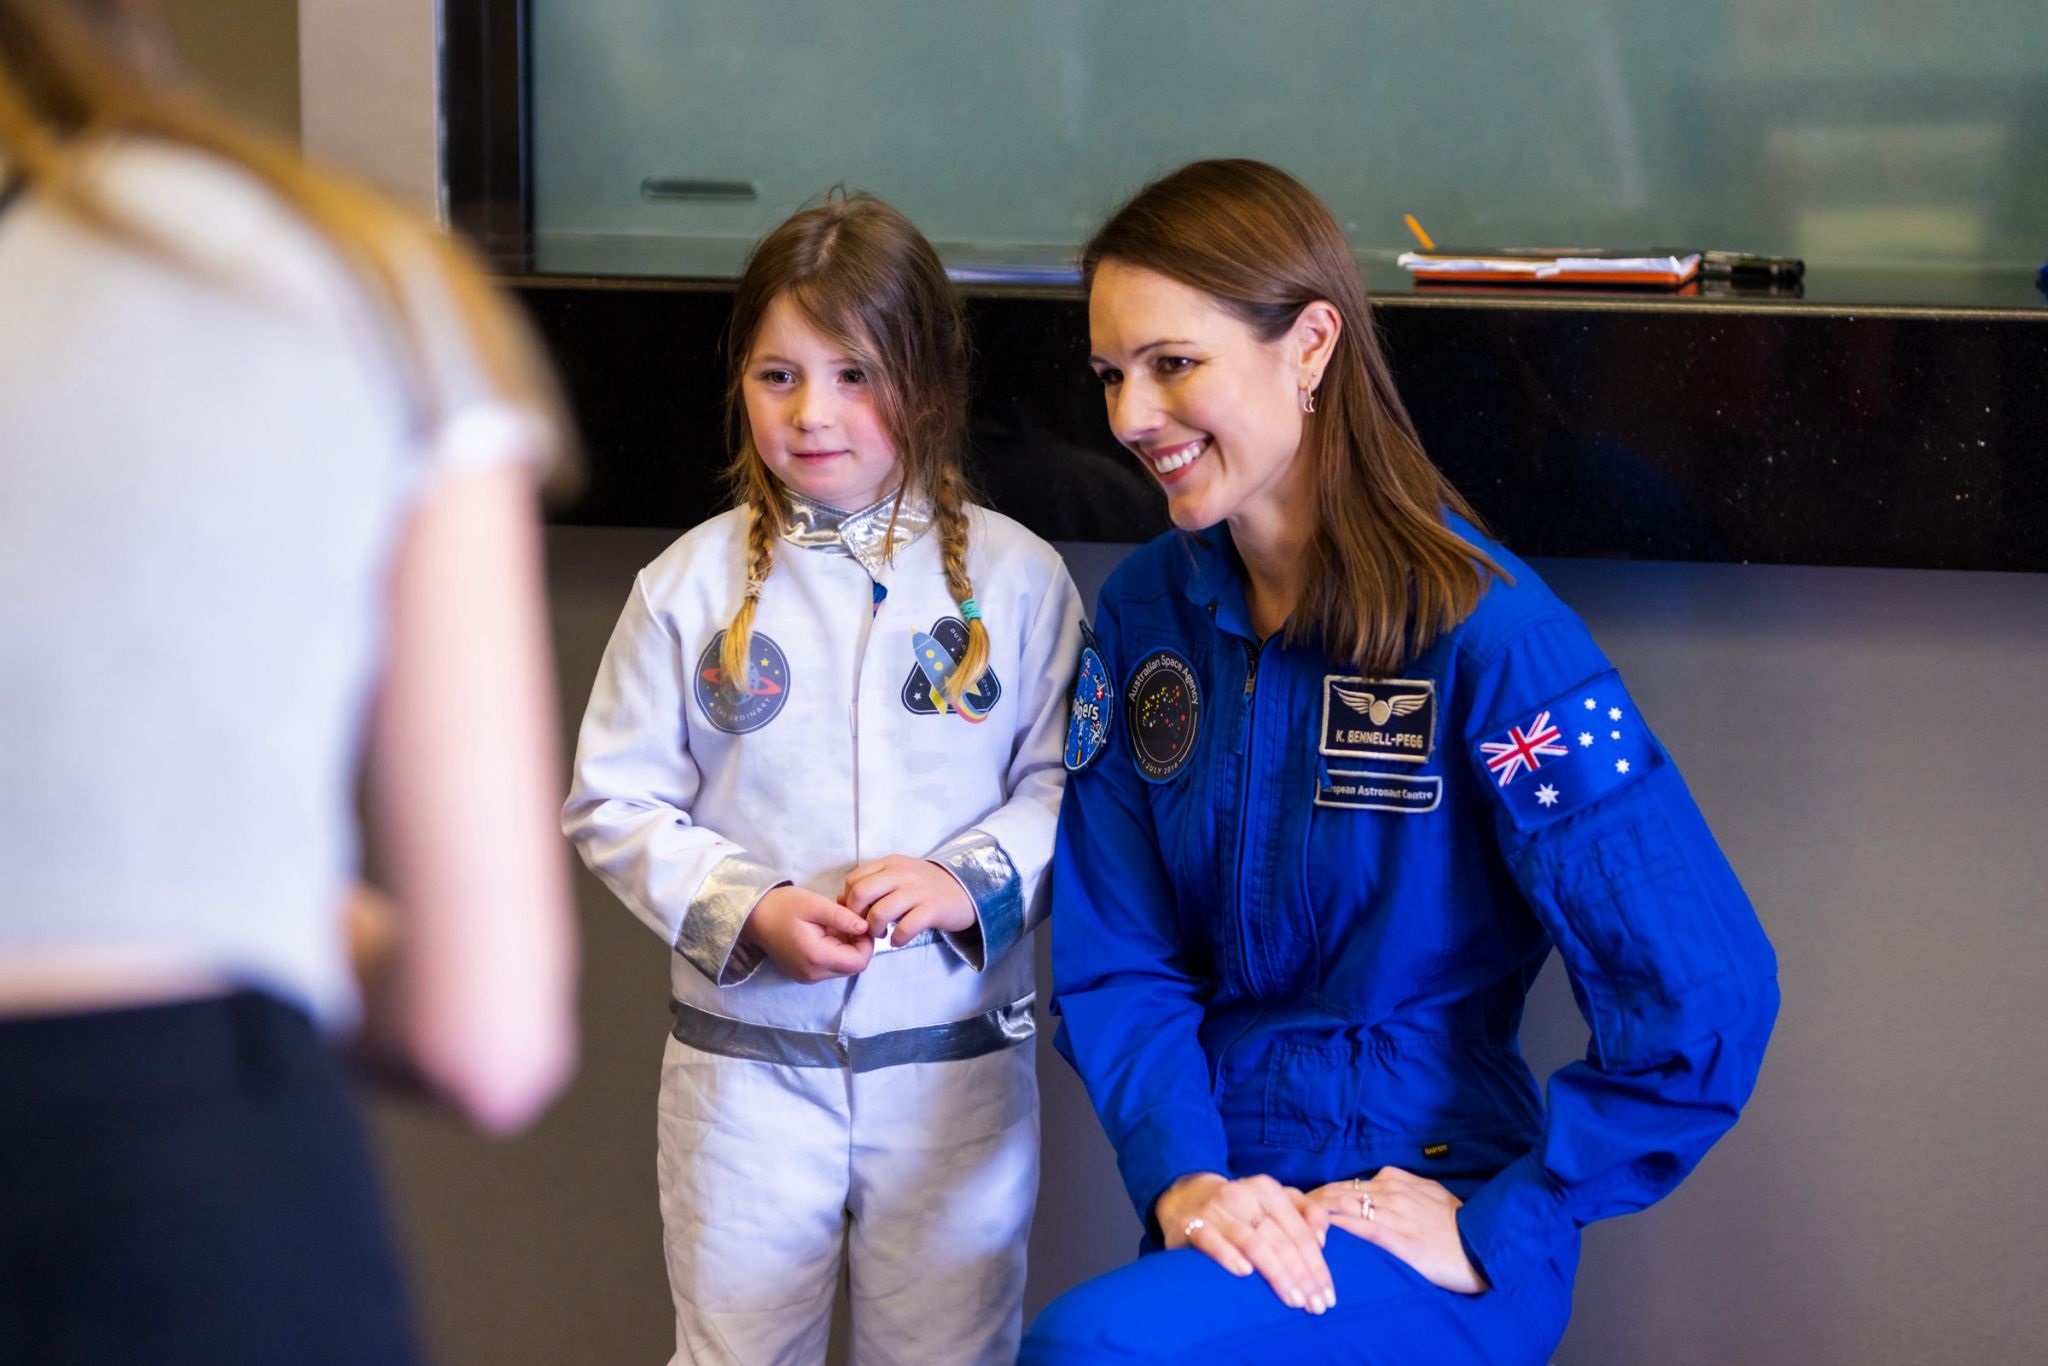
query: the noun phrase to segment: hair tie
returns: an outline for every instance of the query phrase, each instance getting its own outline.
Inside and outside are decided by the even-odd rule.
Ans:
[[[981,612],[975,600],[971,597],[963,600],[960,604],[962,615],[965,621],[972,622],[981,619]]]
[[[750,601],[758,601],[763,591],[763,581],[758,579],[749,579],[744,590],[744,599]]]

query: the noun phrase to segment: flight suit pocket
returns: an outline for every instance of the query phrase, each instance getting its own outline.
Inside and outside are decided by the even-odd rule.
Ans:
[[[1715,931],[1718,922],[1701,903],[1695,881],[1662,816],[1651,816],[1593,839],[1573,857],[1559,860],[1558,881],[1562,908],[1598,967],[1615,984],[1673,994],[1698,981],[1718,976],[1728,968],[1726,951]]]
[[[1354,1122],[1359,1121],[1359,1097],[1365,1080],[1358,1064],[1359,1045],[1351,1040],[1318,1042],[1282,1042],[1274,1047],[1269,1057],[1263,1125],[1264,1143],[1273,1147],[1315,1150],[1346,1143]]]
[[[1731,972],[1731,956],[1721,921],[1662,815],[1650,813],[1551,851],[1550,875],[1537,885],[1548,889],[1552,922],[1564,931],[1559,948],[1589,1006],[1594,1034],[1603,1056],[1618,1063],[1634,1057],[1640,1041],[1653,1036],[1685,1011],[1688,995]]]
[[[1482,1040],[1435,1036],[1348,1036],[1278,1042],[1269,1053],[1262,1133],[1266,1146],[1311,1151],[1340,1147],[1368,1151],[1407,1151],[1446,1141],[1524,1132],[1537,1124],[1541,1102],[1526,1068],[1512,1051]]]

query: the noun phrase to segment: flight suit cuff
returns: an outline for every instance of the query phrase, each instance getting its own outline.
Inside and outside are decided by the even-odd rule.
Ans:
[[[1466,1252],[1492,1287],[1520,1283],[1530,1272],[1556,1258],[1562,1243],[1576,1235],[1576,1224],[1565,1208],[1565,1195],[1542,1168],[1539,1153],[1528,1153],[1500,1172],[1457,1210],[1456,1219]]]
[[[975,908],[976,926],[963,932],[941,932],[941,938],[961,959],[978,972],[999,959],[1022,938],[1026,919],[1021,880],[1008,856],[993,837],[973,829],[941,846],[927,857],[959,881]]]
[[[723,858],[704,879],[684,916],[674,949],[716,985],[731,986],[747,980],[766,957],[760,950],[739,942],[742,928],[761,898],[770,890],[789,883],[777,870],[741,852]]]
[[[1119,1169],[1149,1241],[1161,1245],[1164,1231],[1157,1227],[1154,1209],[1160,1197],[1179,1179],[1202,1171],[1230,1175],[1229,1149],[1217,1113],[1184,1106],[1153,1111],[1152,1117],[1132,1132],[1118,1150]]]

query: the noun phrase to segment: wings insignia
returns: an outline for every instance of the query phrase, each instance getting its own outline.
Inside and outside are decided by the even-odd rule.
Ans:
[[[1429,694],[1424,693],[1398,695],[1387,700],[1390,713],[1394,717],[1408,716],[1421,709],[1428,700]]]
[[[1330,688],[1346,706],[1368,719],[1373,725],[1384,725],[1391,718],[1408,716],[1419,710],[1428,702],[1430,694],[1426,692],[1405,694],[1380,699],[1370,692],[1345,687],[1333,683]]]
[[[1374,699],[1371,693],[1332,684],[1332,691],[1351,709],[1363,715],[1369,715]]]

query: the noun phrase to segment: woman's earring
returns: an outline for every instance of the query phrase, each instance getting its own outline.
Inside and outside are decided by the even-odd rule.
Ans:
[[[1313,390],[1305,386],[1299,390],[1301,409],[1304,414],[1312,414],[1316,411],[1315,406],[1315,395]]]

